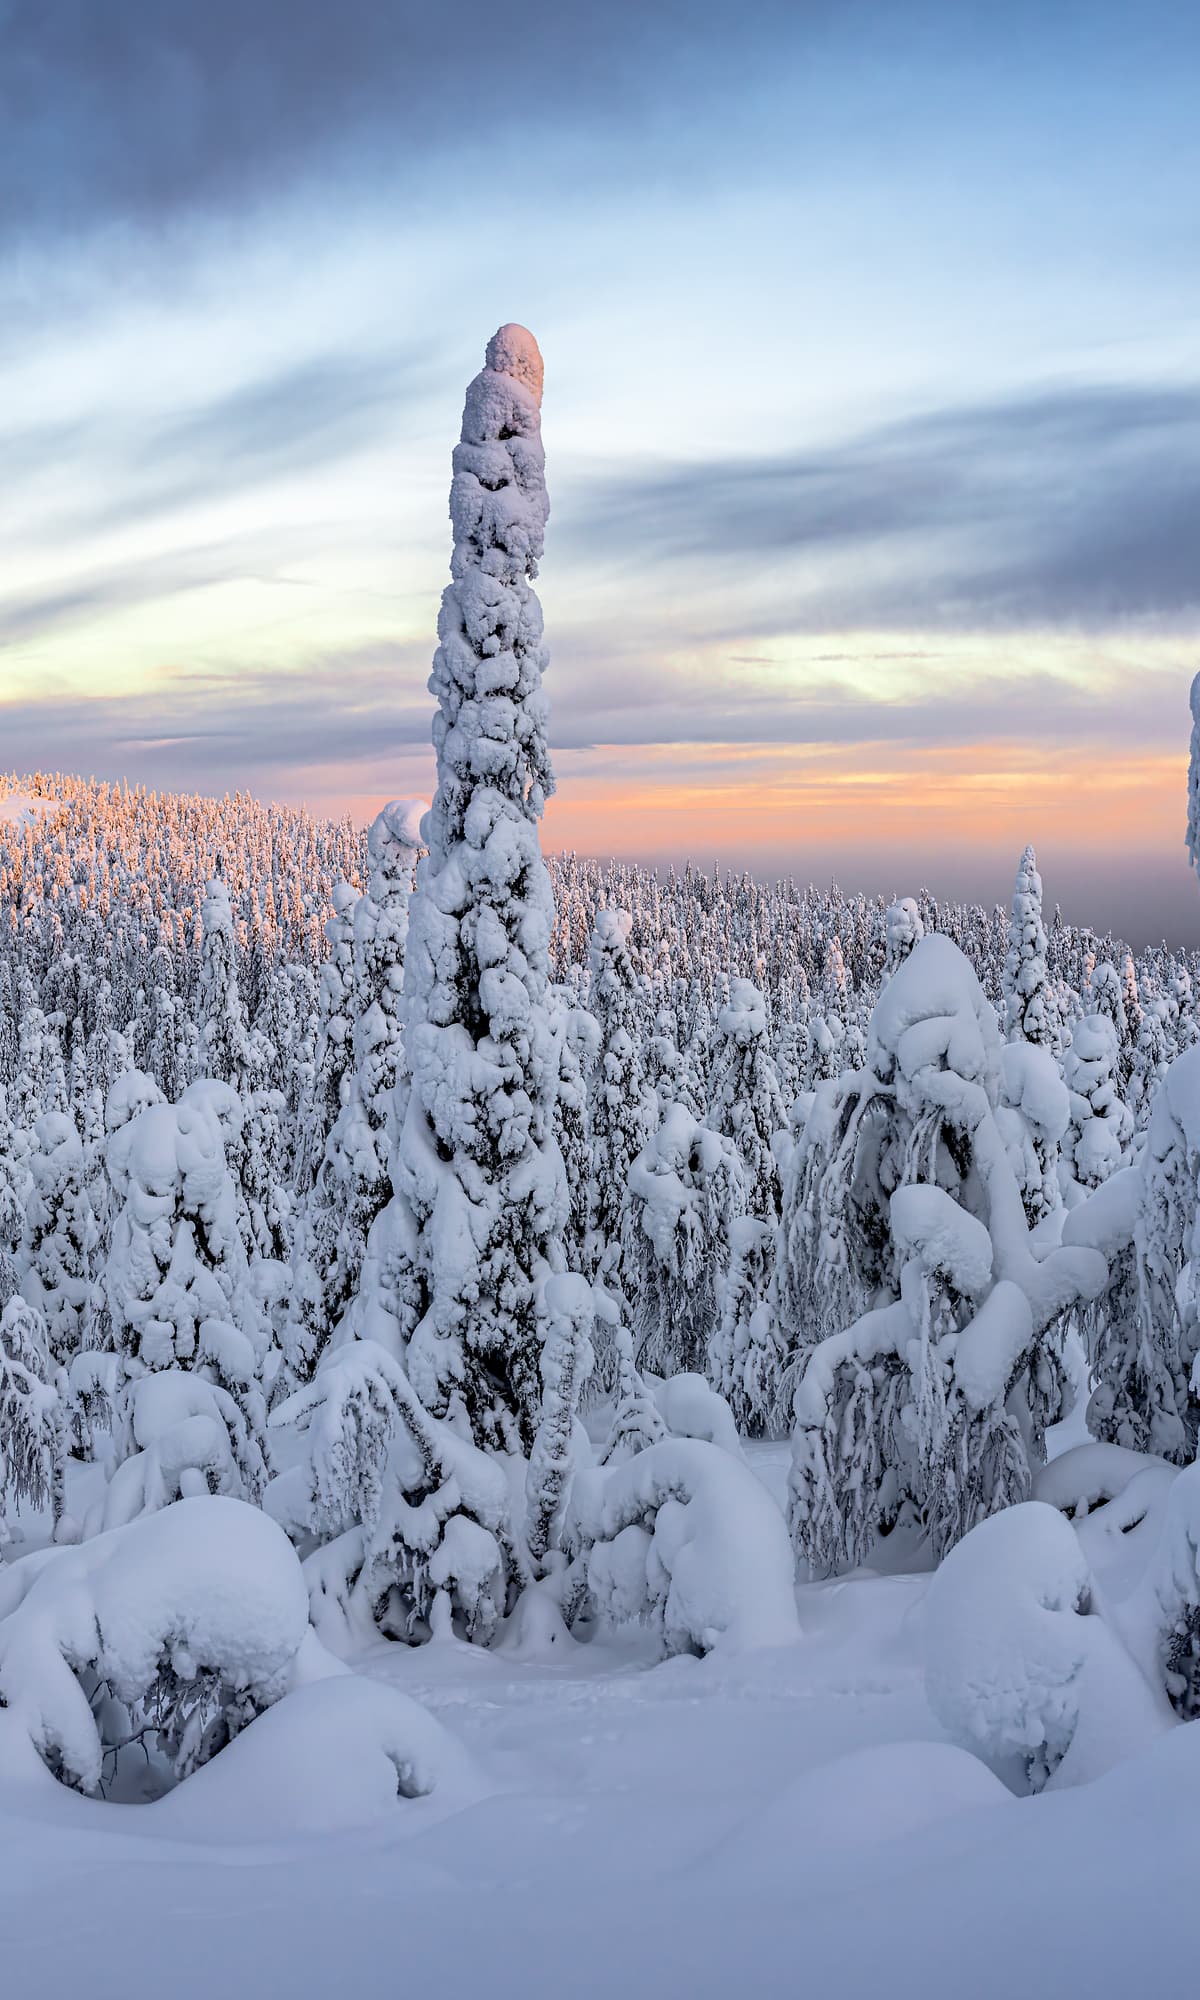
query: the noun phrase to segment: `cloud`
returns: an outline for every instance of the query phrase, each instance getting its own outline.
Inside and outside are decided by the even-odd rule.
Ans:
[[[14,531],[60,549],[81,536],[231,497],[279,480],[318,479],[332,466],[396,433],[428,392],[432,361],[428,352],[414,347],[385,355],[347,349],[310,356],[174,411],[144,407],[120,416],[101,411],[85,421],[0,429],[0,463],[35,493],[41,483],[48,506],[42,519],[14,520]],[[63,468],[72,469],[73,480],[63,480]]]
[[[1164,388],[1129,385],[1066,387],[1027,397],[917,415],[821,450],[753,459],[723,458],[578,478],[559,511],[559,532],[570,554],[638,570],[669,566],[703,575],[704,592],[766,590],[766,604],[747,622],[734,613],[728,632],[742,641],[767,631],[990,629],[1075,621],[1092,624],[1129,616],[1189,617],[1200,610],[1200,384]]]
[[[821,5],[756,0],[756,23],[771,43],[761,44],[713,0],[618,1],[606,8],[530,0],[508,18],[486,0],[459,0],[453,8],[355,0],[126,0],[0,0],[4,58],[0,68],[0,240],[116,222],[156,228],[181,216],[255,203],[299,182],[326,188],[348,170],[382,185],[427,177],[430,159],[485,151],[527,153],[536,135],[590,121],[633,128],[673,118],[678,92],[731,87],[752,68],[828,11]]]
[[[70,571],[46,586],[0,593],[0,647],[43,642],[61,627],[99,623],[105,615],[195,591],[224,586],[251,578],[261,582],[295,584],[286,574],[286,562],[326,537],[315,523],[281,537],[268,532],[218,539],[179,547],[166,553],[143,555]]]

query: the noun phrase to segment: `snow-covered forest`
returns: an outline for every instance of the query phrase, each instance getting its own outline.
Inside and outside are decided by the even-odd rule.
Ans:
[[[113,1873],[150,1840],[263,1845],[342,1835],[335,1859],[294,1858],[293,1887],[323,1882],[329,1924],[363,1863],[362,1828],[410,1818],[432,1907],[453,1929],[454,1881],[482,1870],[481,1909],[498,1926],[514,1880],[552,1906],[540,1948],[561,1967],[571,1927],[551,1888],[569,1862],[595,1882],[591,1927],[623,1908],[671,1990],[719,1991],[751,1951],[742,1922],[716,1935],[714,1911],[743,1897],[757,1935],[792,1936],[793,1868],[807,1870],[814,1991],[832,1991],[839,1951],[874,1978],[828,1913],[839,1854],[879,1911],[879,1967],[941,1881],[966,1893],[978,1844],[1001,1843],[1012,1883],[1072,1849],[1060,1912],[1125,1815],[1191,1781],[1179,1727],[1200,1712],[1200,959],[1065,924],[1026,847],[1008,908],[945,907],[920,890],[894,901],[688,868],[678,872],[541,853],[540,816],[553,782],[538,575],[548,508],[540,430],[542,359],[529,333],[502,327],[468,390],[450,497],[453,551],[431,680],[435,797],[391,801],[365,831],[238,795],[214,801],[36,772],[0,780],[0,1801],[46,1843],[113,1835]],[[674,1890],[655,1886],[669,1863],[708,1911],[674,1961],[656,1958]],[[611,1745],[615,1788],[578,1833],[572,1801],[597,1791],[576,1718]],[[925,1886],[897,1896],[877,1843],[921,1829]],[[1094,1784],[1099,1807],[1013,1821],[997,1807]],[[733,1821],[701,1796],[691,1825],[679,1773],[711,1758]],[[612,1990],[614,1943],[567,1990]],[[1071,1991],[1114,1943],[1102,1929],[1080,1946]],[[1028,1951],[1052,1951],[1053,1909],[1030,1910]],[[300,1926],[310,1979],[340,1957]],[[488,1853],[497,1841],[528,1844],[524,1877]],[[803,1779],[781,1792],[768,1776],[794,1748]],[[100,1924],[111,1888],[82,1892],[85,1923]],[[471,1989],[474,1945],[441,1992]],[[453,1935],[414,1955],[427,1981]]]

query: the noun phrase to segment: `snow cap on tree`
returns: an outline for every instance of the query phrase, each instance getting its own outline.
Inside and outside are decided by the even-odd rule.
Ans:
[[[895,900],[888,908],[885,917],[886,959],[884,976],[891,976],[925,934],[925,927],[916,901],[911,896]]]
[[[428,809],[428,801],[420,798],[400,798],[389,801],[382,807],[368,832],[368,855],[373,865],[380,865],[406,851],[414,858],[426,845],[422,830],[423,819]]]

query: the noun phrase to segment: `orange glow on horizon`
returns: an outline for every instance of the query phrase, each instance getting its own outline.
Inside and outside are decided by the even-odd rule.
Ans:
[[[571,772],[569,760],[559,758],[561,789],[546,810],[547,845],[630,855],[673,849],[729,854],[804,846],[876,848],[882,861],[895,846],[933,851],[949,842],[966,849],[985,849],[1040,838],[1069,849],[1095,845],[1095,829],[1102,828],[1105,848],[1118,841],[1140,851],[1169,852],[1181,837],[1179,802],[1185,791],[1185,760],[1177,754],[1123,757],[1091,751],[1030,753],[1028,747],[985,744],[914,750],[906,755],[886,745],[887,765],[871,763],[872,745],[856,746],[857,768],[845,768],[843,745],[819,756],[767,746],[717,746],[687,759],[692,768],[683,781],[671,778],[678,751],[641,751],[625,779]]]
[[[546,807],[545,848],[632,859],[689,855],[702,866],[713,859],[754,866],[756,856],[804,871],[811,856],[825,867],[840,854],[878,854],[881,876],[894,855],[957,859],[967,854],[1019,850],[1028,839],[1081,855],[1123,848],[1132,854],[1169,856],[1180,850],[1186,760],[1180,752],[1121,755],[1094,747],[1034,749],[1026,742],[927,747],[876,743],[781,747],[775,745],[599,746],[556,754],[559,790]],[[302,794],[317,811],[343,812],[365,823],[388,795],[429,792],[433,781],[432,756],[424,754],[397,770],[390,790],[340,789],[336,771],[309,770]]]

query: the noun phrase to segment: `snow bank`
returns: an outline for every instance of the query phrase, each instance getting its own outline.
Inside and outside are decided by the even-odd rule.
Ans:
[[[794,1847],[798,1827],[818,1829],[822,1856],[852,1856],[867,1845],[910,1838],[957,1814],[1015,1804],[1009,1790],[979,1759],[953,1743],[903,1741],[860,1748],[825,1763],[793,1780],[768,1808],[738,1827],[728,1846],[736,1848],[744,1866],[755,1852],[766,1858]]]

